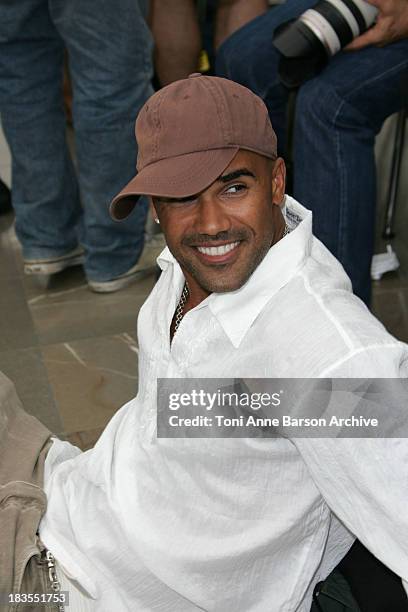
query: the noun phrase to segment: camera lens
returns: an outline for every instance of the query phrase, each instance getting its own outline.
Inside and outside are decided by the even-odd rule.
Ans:
[[[280,66],[280,74],[282,82],[289,87],[296,87],[319,72],[324,66],[327,60],[367,29],[374,21],[378,10],[364,0],[320,0],[314,7],[304,12],[298,19],[281,25],[275,32],[273,42],[282,55]]]

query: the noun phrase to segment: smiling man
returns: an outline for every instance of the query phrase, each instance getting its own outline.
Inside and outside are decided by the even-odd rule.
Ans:
[[[154,197],[153,202],[167,239],[168,246],[185,272],[187,284],[200,293],[197,303],[212,293],[232,291],[242,286],[258,266],[272,245],[282,237],[285,225],[280,208],[272,205],[282,201],[284,180],[282,159],[272,168],[272,161],[256,153],[240,150],[229,165],[213,184],[201,193],[185,198],[178,199]],[[277,182],[280,173],[280,191],[273,187]]]
[[[125,219],[137,205],[139,194],[149,195],[169,246],[158,259],[163,273],[139,314],[139,392],[112,419],[94,449],[84,454],[55,439],[45,461],[46,513],[40,525],[40,538],[55,557],[61,586],[71,593],[70,610],[193,612],[309,612],[315,585],[329,574],[352,544],[355,536],[400,576],[408,580],[408,551],[407,484],[408,446],[405,440],[246,438],[161,438],[157,436],[157,379],[162,378],[252,378],[391,377],[407,376],[408,347],[392,338],[351,291],[349,281],[339,263],[311,233],[311,213],[285,194],[285,166],[276,154],[276,140],[264,103],[247,89],[223,79],[194,75],[156,92],[139,114],[136,129],[139,148],[138,174],[112,202],[111,213],[117,220]]]

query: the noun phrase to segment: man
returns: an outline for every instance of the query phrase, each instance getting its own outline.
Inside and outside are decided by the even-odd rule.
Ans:
[[[402,376],[406,372],[408,348],[391,337],[350,291],[350,283],[336,259],[311,235],[311,214],[293,199],[284,197],[285,164],[276,154],[276,139],[263,102],[246,88],[223,79],[195,75],[159,90],[145,105],[137,119],[138,174],[112,203],[112,216],[122,220],[136,207],[139,194],[150,194],[169,247],[158,259],[163,273],[140,313],[138,322],[140,387],[138,395],[115,415],[93,450],[82,454],[68,444],[55,439],[45,461],[45,489],[49,505],[40,527],[40,538],[56,559],[60,587],[70,592],[72,610],[124,611],[151,610],[190,612],[195,610],[247,612],[310,611],[314,586],[331,572],[357,536],[401,577],[408,581],[408,522],[406,516],[406,457],[408,450],[405,440],[221,439],[174,439],[156,437],[157,378]]]
[[[387,117],[401,109],[404,103],[402,81],[408,70],[408,3],[404,0],[369,0],[379,11],[375,26],[354,40],[347,49],[335,54],[322,72],[302,85],[297,96],[294,123],[293,162],[294,180],[293,195],[313,212],[313,232],[341,262],[351,279],[354,292],[369,305],[371,294],[370,266],[373,254],[376,201],[376,173],[374,151],[375,138]],[[288,91],[280,82],[278,71],[280,55],[273,43],[273,33],[281,24],[296,18],[316,4],[317,0],[287,0],[233,34],[220,47],[217,57],[217,74],[241,83],[262,97],[268,107],[281,151],[285,153]],[[338,9],[348,12],[347,3],[339,2]],[[311,156],[315,163],[308,163]]]

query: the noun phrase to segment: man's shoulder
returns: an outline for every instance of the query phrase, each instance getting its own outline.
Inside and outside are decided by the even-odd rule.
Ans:
[[[373,315],[361,300],[352,294],[348,279],[343,272],[333,274],[331,262],[326,266],[322,266],[314,260],[304,266],[298,273],[266,307],[258,321],[258,330],[262,326],[262,342],[266,351],[270,353],[271,347],[280,353],[282,363],[288,363],[287,374],[295,376],[319,376],[332,368],[338,363],[343,363],[355,355],[359,355],[359,360],[370,360],[375,348],[391,355],[390,361],[408,359],[408,347],[393,337]]]

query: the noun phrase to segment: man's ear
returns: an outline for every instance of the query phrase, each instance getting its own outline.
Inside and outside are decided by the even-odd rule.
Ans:
[[[278,157],[274,163],[271,176],[272,178],[272,200],[273,204],[281,205],[283,201],[285,193],[286,177],[286,169],[284,160],[282,158]]]

